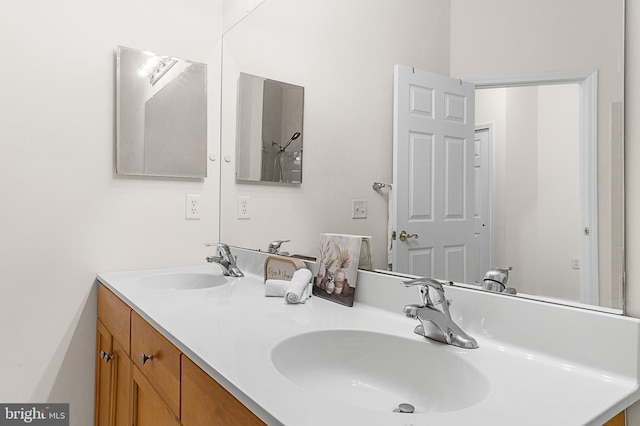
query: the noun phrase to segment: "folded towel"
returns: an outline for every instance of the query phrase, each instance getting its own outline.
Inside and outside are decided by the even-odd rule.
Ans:
[[[293,275],[289,288],[285,294],[285,299],[287,303],[304,303],[307,298],[310,297],[310,290],[309,290],[312,274],[310,270],[305,268],[297,270]]]
[[[270,297],[283,297],[289,288],[291,283],[290,281],[285,280],[271,279],[267,279],[265,283],[265,296]]]

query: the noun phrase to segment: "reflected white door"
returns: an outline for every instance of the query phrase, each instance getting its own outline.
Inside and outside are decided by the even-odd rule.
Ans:
[[[392,252],[393,271],[463,282],[473,281],[476,269],[474,207],[474,84],[396,64],[394,71],[394,98],[393,183],[392,200],[395,210],[393,229],[396,235]],[[401,235],[408,235],[403,241]]]
[[[476,270],[473,277],[476,284],[481,284],[485,273],[492,268],[491,245],[491,177],[491,157],[490,153],[491,127],[481,127],[475,130],[474,151],[474,201],[475,241],[476,247],[475,252],[477,255]]]

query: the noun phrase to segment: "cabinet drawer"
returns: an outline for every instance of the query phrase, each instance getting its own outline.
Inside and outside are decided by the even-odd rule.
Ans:
[[[180,358],[181,352],[136,313],[132,311],[131,318],[131,356],[134,362],[156,390],[174,414],[179,418],[180,406]]]
[[[104,325],[110,332],[114,339],[118,341],[128,355],[130,352],[130,318],[131,308],[124,303],[115,295],[103,285],[98,285],[98,316]]]

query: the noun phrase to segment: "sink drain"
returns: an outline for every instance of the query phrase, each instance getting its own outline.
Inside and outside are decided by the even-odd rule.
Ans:
[[[399,404],[397,409],[394,410],[394,412],[405,413],[412,413],[415,411],[415,407],[413,405],[406,403],[402,403],[400,404]]]

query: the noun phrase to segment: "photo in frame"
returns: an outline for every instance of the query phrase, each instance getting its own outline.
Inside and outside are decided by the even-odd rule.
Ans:
[[[319,253],[316,264],[316,269],[314,277],[313,295],[348,306],[353,306],[362,239],[362,237],[358,236],[339,234],[320,234]]]

